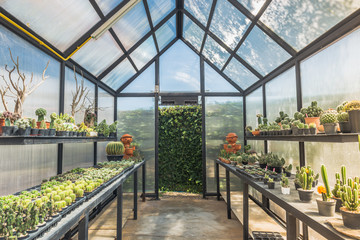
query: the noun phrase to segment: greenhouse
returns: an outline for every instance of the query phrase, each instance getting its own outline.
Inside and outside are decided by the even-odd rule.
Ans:
[[[80,239],[130,239],[220,239],[227,240],[244,239],[333,240],[360,239],[360,0],[54,0],[0,0],[0,200],[0,239]]]

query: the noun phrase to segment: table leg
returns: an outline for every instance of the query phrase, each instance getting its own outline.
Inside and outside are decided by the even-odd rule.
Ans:
[[[123,192],[122,185],[120,185],[117,189],[117,235],[116,239],[119,240],[123,239],[122,238],[122,221],[123,197]]]
[[[227,215],[228,219],[231,219],[231,204],[230,187],[230,174],[228,170],[226,170],[226,186],[227,208]]]
[[[133,201],[134,205],[134,214],[133,219],[136,220],[137,220],[137,205],[138,189],[138,176],[137,169],[134,173],[134,197]]]
[[[215,166],[216,168],[216,174],[215,172],[216,176],[216,180],[217,192],[217,199],[219,202],[220,198],[220,185],[219,181],[220,183],[219,170],[219,165],[217,162]]]
[[[249,184],[245,183],[243,185],[243,239],[245,240],[249,239],[249,200],[248,185]]]
[[[286,213],[286,225],[287,235],[287,239],[297,239],[298,235],[298,230],[297,226],[296,219],[294,216],[287,212]]]
[[[88,228],[89,216],[90,215],[86,214],[83,219],[79,222],[78,239],[81,240],[88,240]]]

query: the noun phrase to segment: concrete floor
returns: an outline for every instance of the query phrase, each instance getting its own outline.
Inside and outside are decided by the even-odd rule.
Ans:
[[[139,201],[138,205],[139,209],[138,214],[138,220],[131,220],[133,212],[125,211],[128,218],[123,229],[123,239],[128,240],[175,240],[186,239],[209,240],[213,239],[222,240],[237,240],[242,239],[242,226],[235,216],[229,221],[226,216],[226,205],[224,201],[218,201],[214,198],[210,198],[206,200],[202,199],[201,196],[188,194],[182,195],[164,194],[159,201],[150,200],[144,203]],[[116,232],[115,224],[116,210],[116,203],[113,203],[89,226],[89,239],[96,240],[114,239]]]

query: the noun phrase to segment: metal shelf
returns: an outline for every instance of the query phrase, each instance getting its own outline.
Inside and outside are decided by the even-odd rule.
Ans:
[[[358,142],[358,135],[360,134],[354,133],[340,133],[338,134],[328,135],[324,134],[310,135],[286,135],[264,136],[248,136],[247,135],[246,140],[259,140],[278,141],[287,141],[308,142],[335,142],[339,143],[352,142]]]
[[[114,137],[110,138],[102,137],[68,137],[48,136],[1,136],[0,139],[0,145],[22,145],[43,144],[48,144],[69,143],[78,143],[99,142],[110,141],[114,141],[117,139]]]

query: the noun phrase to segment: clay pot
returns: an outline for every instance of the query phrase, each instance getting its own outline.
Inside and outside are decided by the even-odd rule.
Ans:
[[[5,126],[5,119],[1,118],[0,119],[0,135],[2,135],[2,126]]]
[[[253,136],[259,136],[260,135],[260,131],[252,131]]]
[[[317,128],[316,133],[317,133],[319,129],[320,132],[320,117],[308,117],[304,118],[305,120],[305,124],[315,123]]]
[[[226,137],[226,141],[230,144],[236,144],[238,137],[236,133],[228,133],[228,135]]]
[[[133,155],[134,147],[132,148],[126,148],[125,150],[125,154],[128,155]]]
[[[345,208],[347,207],[341,207],[340,209],[340,213],[341,212],[344,225],[346,227],[353,229],[360,229],[360,214],[359,212],[355,212],[349,211]]]
[[[335,210],[336,200],[335,202],[332,198],[330,201],[324,201],[321,199],[316,199],[318,208],[319,214],[323,216],[334,216],[335,212]]]

